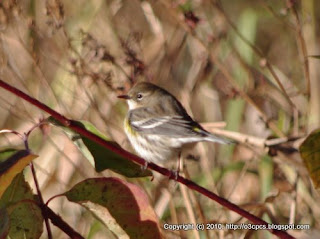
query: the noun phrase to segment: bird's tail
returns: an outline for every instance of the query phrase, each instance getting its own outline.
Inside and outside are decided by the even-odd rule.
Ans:
[[[202,134],[206,135],[206,138],[204,138],[208,141],[214,142],[222,144],[234,144],[235,142],[231,140],[229,140],[219,136],[217,136],[208,132],[204,130],[203,130]]]

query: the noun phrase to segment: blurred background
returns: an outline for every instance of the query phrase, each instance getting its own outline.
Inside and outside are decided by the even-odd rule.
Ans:
[[[216,0],[95,0],[89,1],[45,0],[1,0],[0,5],[0,78],[18,88],[69,118],[89,121],[101,131],[126,149],[132,151],[123,130],[123,120],[127,111],[126,103],[115,97],[129,90],[134,83],[142,80],[152,82],[167,89],[179,99],[189,113],[207,129],[232,138],[241,143],[235,146],[223,146],[207,143],[198,144],[193,152],[192,159],[185,162],[189,178],[269,222],[280,224],[310,224],[310,230],[288,231],[298,238],[320,238],[320,220],[319,192],[314,189],[297,149],[304,136],[320,126],[320,48],[320,2],[315,0],[300,1],[296,0],[240,0],[236,1]],[[55,127],[32,133],[29,143],[33,152],[40,156],[34,162],[45,201],[57,194],[65,192],[78,182],[90,177],[107,176],[124,177],[108,171],[98,174],[63,132]],[[156,177],[154,181],[147,179],[125,179],[143,187],[155,209],[161,223],[248,223],[244,219],[206,198],[176,185],[171,185],[164,177]],[[47,115],[28,103],[5,91],[0,88],[0,127],[24,133]],[[85,210],[61,197],[52,201],[49,206],[85,238],[116,238]],[[192,231],[163,231],[166,238],[274,238],[267,231],[226,230],[213,230],[200,232]],[[23,142],[13,134],[0,135],[0,147],[23,147]],[[66,238],[65,234],[53,226],[54,238]],[[30,172],[26,169],[26,177],[34,188]],[[276,138],[284,139],[280,144],[271,142]],[[44,231],[42,238],[48,237]]]

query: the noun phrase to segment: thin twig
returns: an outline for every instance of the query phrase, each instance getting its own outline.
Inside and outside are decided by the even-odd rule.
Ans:
[[[38,123],[33,125],[29,130],[26,134],[25,132],[26,141],[28,141],[28,138],[33,131],[42,125],[46,124],[48,123],[43,120],[45,119],[41,119]]]
[[[299,17],[298,13],[294,4],[293,4],[291,8],[294,17],[296,22],[296,32],[299,43],[300,46],[303,59],[304,72],[306,83],[306,93],[309,97],[310,93],[311,89],[310,90],[311,85],[310,81],[310,77],[309,62],[307,49],[306,44],[302,31],[302,26]]]
[[[264,148],[270,146],[272,146],[287,142],[290,140],[286,137],[272,139],[268,139],[254,136],[232,131],[224,130],[215,128],[211,126],[211,123],[201,123],[201,125],[209,131],[220,136],[226,137],[236,141],[236,142],[246,144],[252,145],[260,148]]]
[[[273,8],[267,3],[267,0],[260,0],[261,4],[277,19],[282,23],[284,27],[288,27],[292,29],[293,30],[295,30],[295,26],[291,23],[287,21],[285,21],[285,20],[281,15],[277,14]]]
[[[0,134],[7,133],[11,133],[17,135],[20,139],[24,140],[24,136],[18,132],[13,130],[7,129],[2,129],[4,130],[0,130]]]
[[[42,212],[46,227],[48,235],[48,238],[51,239],[53,238],[52,235],[50,224],[48,219],[48,215],[43,199],[42,195],[37,178],[34,166],[32,162],[31,161],[30,166],[33,177],[37,192],[38,197],[40,202],[40,207],[42,210]]]
[[[199,201],[199,197],[198,199],[195,194],[192,190],[188,190],[191,201],[195,208],[196,210],[197,208],[198,221],[199,223],[199,219],[201,223],[206,224],[207,222],[207,221],[204,214],[204,210],[201,205]],[[184,173],[187,178],[191,178],[189,173],[186,167],[185,166],[183,171]],[[210,230],[205,230],[205,231],[207,238],[210,238]]]
[[[28,138],[31,132],[35,129],[39,127],[39,126],[44,123],[40,121],[40,122],[32,127],[28,132],[23,135],[16,131],[10,130],[5,129],[0,131],[0,133],[12,133],[18,135],[23,141],[25,145],[26,150],[28,150],[29,152]],[[43,207],[44,203],[40,188],[38,182],[36,174],[33,163],[31,161],[30,166],[31,170],[35,184],[37,192],[38,197],[40,202],[40,206]],[[42,210],[43,214],[43,216],[47,230],[48,234],[48,238],[51,239],[53,238],[50,226],[47,215],[45,210]]]
[[[182,195],[183,201],[184,202],[188,217],[188,218],[193,225],[196,225],[196,219],[195,215],[190,198],[188,194],[187,189],[184,185],[179,184],[180,188],[179,186]],[[194,238],[199,239],[200,239],[200,235],[198,230],[193,230],[193,234]]]
[[[298,194],[297,196],[298,186],[299,176],[297,173],[296,176],[294,184],[294,189],[296,190],[293,190],[292,195],[292,201],[290,207],[290,211],[289,222],[287,223],[291,224],[294,224],[295,222],[296,216],[297,202],[297,198]]]
[[[51,201],[56,198],[61,197],[66,195],[62,193],[63,194],[59,194],[55,195],[48,199],[46,203],[45,203],[47,207]]]

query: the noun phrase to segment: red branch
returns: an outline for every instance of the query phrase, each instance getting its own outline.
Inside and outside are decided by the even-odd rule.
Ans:
[[[84,239],[84,237],[83,237],[66,223],[61,217],[53,212],[47,205],[43,204],[42,206],[41,204],[41,208],[46,214],[53,224],[60,228],[63,232],[64,232],[72,239]]]
[[[145,160],[123,149],[117,147],[94,134],[76,125],[70,120],[65,117],[42,103],[14,87],[6,83],[0,79],[0,87],[1,87],[32,104],[38,108],[46,112],[67,127],[105,147],[122,156],[141,165],[145,166]],[[265,225],[268,231],[280,238],[287,239],[293,239],[295,238],[284,231],[277,230],[273,229],[268,229],[268,223],[256,216],[242,209],[229,201],[202,187],[190,180],[178,175],[176,181],[181,183],[207,197],[215,201],[221,205],[233,211],[247,219],[253,223],[259,225]],[[153,163],[148,163],[148,168],[153,170],[157,172],[170,178],[172,177],[172,172],[165,168],[159,166]]]

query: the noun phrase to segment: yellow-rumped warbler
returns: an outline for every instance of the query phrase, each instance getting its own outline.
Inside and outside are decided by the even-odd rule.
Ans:
[[[126,99],[129,107],[128,113],[125,119],[124,126],[125,130],[130,142],[137,153],[143,158],[149,162],[160,163],[171,159],[178,158],[184,145],[201,141],[209,141],[227,144],[232,142],[212,134],[203,129],[200,124],[196,122],[189,116],[184,108],[181,104],[175,97],[165,90],[153,84],[146,82],[142,82],[136,84],[127,94],[118,96],[118,98]]]

